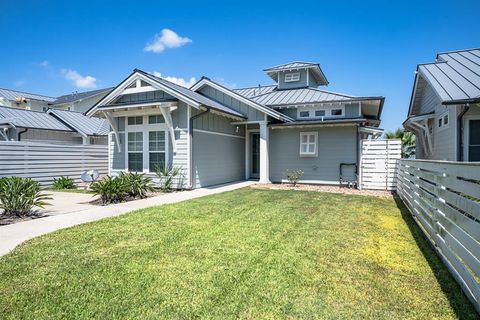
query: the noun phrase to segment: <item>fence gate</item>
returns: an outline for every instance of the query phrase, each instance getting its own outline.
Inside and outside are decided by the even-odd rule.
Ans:
[[[359,185],[359,189],[390,190],[396,190],[396,182],[397,162],[401,157],[401,140],[361,140],[360,147]]]

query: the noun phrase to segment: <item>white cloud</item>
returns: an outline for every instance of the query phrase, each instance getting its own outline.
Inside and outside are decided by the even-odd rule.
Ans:
[[[160,72],[153,72],[152,74],[157,77],[159,77],[184,87],[189,88],[195,83],[196,83],[196,78],[194,77],[189,78],[191,79],[187,79],[169,76],[163,78]]]
[[[192,42],[192,40],[186,37],[181,37],[175,32],[169,29],[163,29],[160,33],[155,35],[153,42],[149,43],[145,46],[144,51],[158,53],[162,52],[166,49],[173,48],[177,48]]]
[[[78,88],[94,88],[98,87],[96,83],[97,79],[91,76],[83,76],[81,75],[76,71],[68,69],[62,69],[61,72],[65,79],[69,80]]]
[[[44,60],[38,64],[42,67],[48,67],[49,65],[49,61],[45,60]]]

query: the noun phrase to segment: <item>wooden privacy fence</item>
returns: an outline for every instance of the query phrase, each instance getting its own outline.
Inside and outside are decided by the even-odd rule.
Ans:
[[[74,179],[77,183],[81,182],[80,176],[83,171],[93,169],[99,170],[100,174],[104,175],[108,173],[108,150],[106,145],[68,145],[44,143],[6,141],[0,141],[0,177],[9,176],[28,177],[40,182],[44,186],[48,186],[52,184],[54,178],[62,176],[68,176]]]
[[[393,139],[391,140],[361,140],[360,147],[359,185],[359,189],[392,190],[396,190],[396,180],[397,160],[401,158],[401,141]]]
[[[480,313],[480,167],[480,163],[471,163],[419,160],[399,160],[397,192],[410,211],[417,223],[423,231],[466,294],[474,304],[476,308]]]

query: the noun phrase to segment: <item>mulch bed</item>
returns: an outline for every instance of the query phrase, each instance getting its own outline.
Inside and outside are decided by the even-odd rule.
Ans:
[[[0,214],[0,226],[2,226],[20,222],[27,221],[46,217],[49,215],[44,215],[40,214],[36,215],[24,216],[20,217],[12,215],[6,215]]]
[[[318,192],[339,193],[341,194],[356,195],[373,196],[385,198],[391,198],[395,195],[393,193],[388,191],[374,190],[361,190],[345,187],[334,186],[326,185],[321,185],[299,184],[295,187],[291,184],[281,183],[274,183],[272,184],[256,184],[251,187],[256,188],[262,189],[283,190],[308,191]]]

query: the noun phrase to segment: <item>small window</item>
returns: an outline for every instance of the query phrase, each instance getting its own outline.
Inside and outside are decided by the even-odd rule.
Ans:
[[[143,172],[143,132],[128,132],[128,141],[127,145],[128,155],[128,170],[131,172]]]
[[[300,135],[300,156],[317,156],[317,139],[318,135],[317,132],[301,132]]]
[[[449,121],[449,117],[447,113],[446,115],[443,116],[443,123],[444,125],[448,125]]]
[[[300,111],[299,113],[299,117],[302,118],[306,118],[310,117],[310,111]]]
[[[331,115],[334,116],[342,116],[343,112],[343,109],[332,109],[331,111]]]
[[[300,80],[300,73],[289,73],[285,74],[285,82],[296,82]]]
[[[325,110],[316,110],[315,113],[315,117],[321,117],[325,116]]]
[[[141,116],[136,116],[134,117],[128,117],[128,125],[142,125],[143,123],[143,117]]]
[[[45,113],[48,109],[48,107],[43,107],[42,109]]]
[[[447,128],[449,123],[449,116],[448,112],[441,114],[437,121],[438,126],[439,130],[441,128]]]
[[[151,115],[150,117],[149,115],[148,122],[150,124],[154,124],[163,123],[165,122],[163,116],[161,115]]]
[[[444,119],[440,118],[438,120],[438,127],[441,128],[443,124],[443,120]]]

